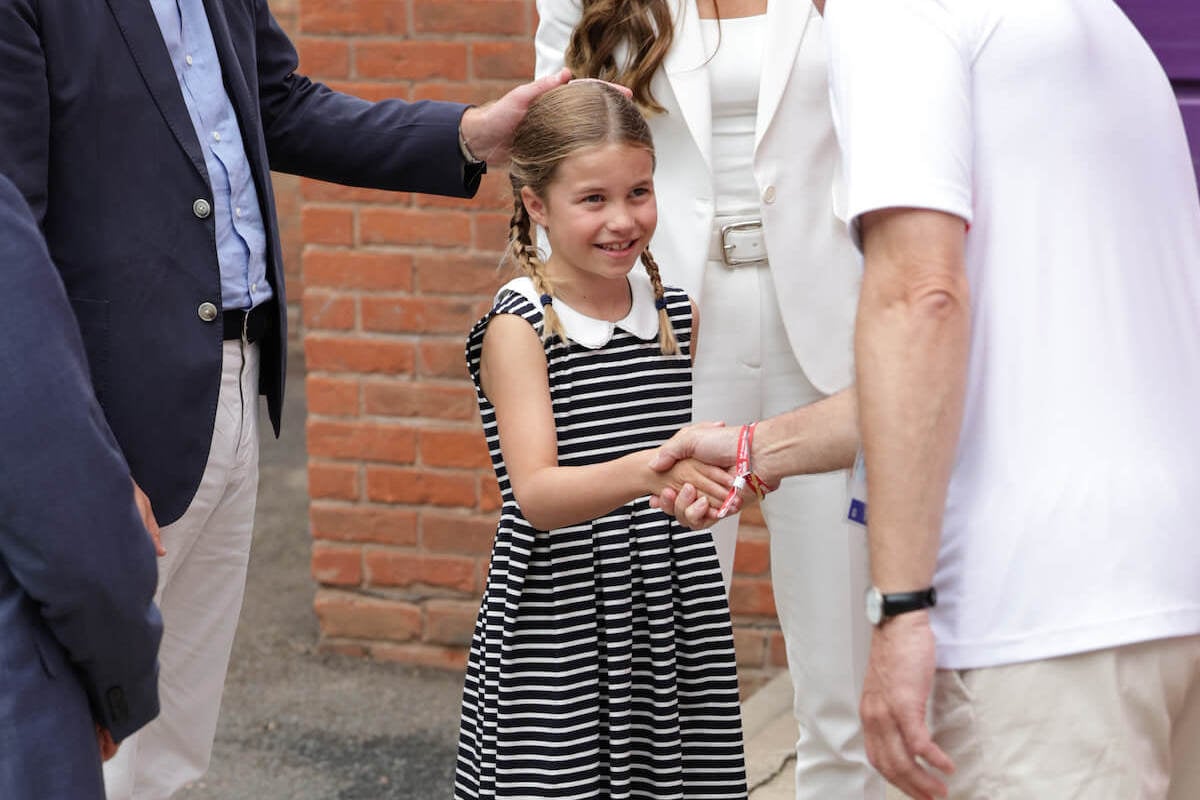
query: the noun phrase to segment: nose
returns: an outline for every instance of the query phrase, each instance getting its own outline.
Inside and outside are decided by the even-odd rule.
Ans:
[[[610,214],[607,221],[607,226],[611,231],[618,232],[628,231],[634,226],[634,217],[629,207],[623,203],[617,203],[612,205]]]

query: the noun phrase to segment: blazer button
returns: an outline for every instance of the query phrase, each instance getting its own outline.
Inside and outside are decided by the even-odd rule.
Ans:
[[[200,319],[205,322],[212,322],[218,317],[218,310],[214,303],[208,302],[204,302],[199,305],[197,313]]]
[[[200,219],[205,219],[209,217],[211,213],[211,204],[205,198],[199,198],[194,201],[192,208],[194,215]]]
[[[767,186],[763,192],[762,197],[763,202],[767,204],[773,204],[776,198],[776,190],[774,186]]]

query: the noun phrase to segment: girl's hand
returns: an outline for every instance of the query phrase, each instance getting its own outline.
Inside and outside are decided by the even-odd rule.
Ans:
[[[658,482],[651,494],[658,496],[667,491],[677,493],[686,485],[693,487],[699,497],[705,497],[712,508],[720,508],[733,484],[733,476],[730,471],[692,458],[686,458],[678,461],[667,470],[656,474]]]

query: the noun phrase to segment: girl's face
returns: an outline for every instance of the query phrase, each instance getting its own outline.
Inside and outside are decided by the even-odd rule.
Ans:
[[[573,153],[560,163],[555,177],[540,198],[529,187],[522,188],[522,197],[531,219],[546,229],[552,252],[547,267],[559,278],[581,278],[589,276],[616,278],[627,275],[647,245],[656,228],[657,210],[653,187],[653,158],[647,150],[629,145],[609,143],[586,148]]]

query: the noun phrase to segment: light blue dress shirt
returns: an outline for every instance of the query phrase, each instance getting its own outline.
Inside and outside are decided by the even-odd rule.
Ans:
[[[273,293],[266,276],[267,235],[256,188],[233,106],[224,87],[220,63],[202,0],[150,0],[178,79],[182,94],[203,152],[212,192],[223,309],[248,309],[270,299]]]

